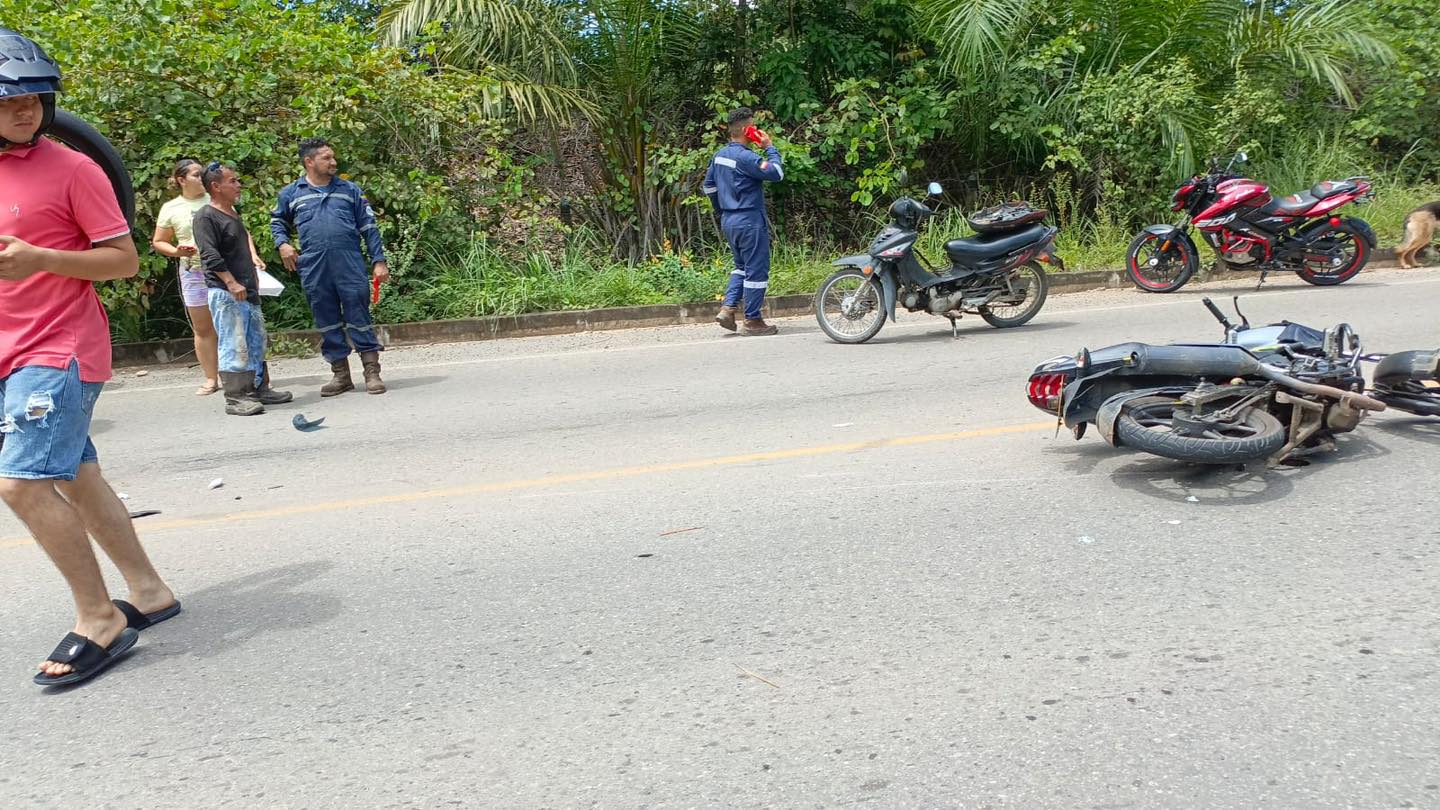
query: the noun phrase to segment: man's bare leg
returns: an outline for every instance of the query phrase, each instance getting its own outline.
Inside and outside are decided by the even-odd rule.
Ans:
[[[103,648],[109,646],[126,627],[126,618],[111,602],[81,516],[56,490],[54,481],[0,478],[0,496],[25,525],[59,570],[71,589],[78,617],[73,630]],[[73,671],[70,665],[46,661],[39,666],[40,670],[52,676],[61,676]]]
[[[78,470],[76,480],[72,482],[56,481],[57,488],[78,514],[85,528],[124,576],[129,591],[127,600],[143,613],[153,613],[171,606],[175,600],[173,593],[157,573],[136,534],[127,508],[104,479],[97,463],[83,463]]]

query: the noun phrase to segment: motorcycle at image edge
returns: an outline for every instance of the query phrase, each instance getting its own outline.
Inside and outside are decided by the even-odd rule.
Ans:
[[[1232,324],[1208,297],[1202,301],[1225,329],[1224,343],[1155,345],[1131,342],[1052,359],[1037,366],[1028,379],[1027,396],[1032,405],[1057,417],[1079,440],[1093,423],[1107,442],[1172,459],[1211,464],[1232,464],[1267,458],[1270,464],[1305,464],[1301,457],[1322,449],[1332,449],[1334,435],[1354,430],[1366,413],[1390,407],[1416,415],[1440,417],[1440,351],[1410,351],[1387,355],[1364,355],[1356,331],[1343,323],[1323,331],[1287,321],[1253,328],[1241,313],[1242,324]],[[1368,392],[1360,362],[1378,362]]]
[[[834,341],[847,344],[862,344],[877,335],[887,319],[894,322],[897,304],[912,312],[924,312],[948,318],[957,337],[957,320],[967,313],[977,313],[994,328],[1010,328],[1025,324],[1039,312],[1046,299],[1049,283],[1040,262],[1063,268],[1063,261],[1052,251],[1057,228],[1042,223],[1048,212],[1021,203],[991,207],[968,219],[979,234],[973,238],[949,240],[944,246],[950,265],[936,270],[915,249],[922,223],[936,213],[923,202],[902,195],[889,208],[890,221],[873,240],[867,253],[843,257],[832,263],[842,268],[825,279],[815,297],[816,316],[822,330]],[[933,181],[927,188],[929,197],[938,197],[944,189]]]
[[[1173,192],[1171,210],[1185,212],[1177,225],[1149,225],[1132,241],[1127,252],[1127,272],[1134,285],[1145,292],[1168,293],[1181,289],[1199,269],[1199,253],[1188,229],[1193,224],[1224,266],[1234,269],[1259,269],[1261,285],[1270,271],[1292,271],[1311,285],[1330,286],[1346,282],[1362,271],[1378,241],[1371,226],[1361,218],[1337,216],[1336,210],[1349,203],[1366,204],[1373,196],[1368,178],[1358,176],[1319,184],[1285,198],[1273,198],[1267,185],[1231,172],[1248,158],[1244,152],[1237,152],[1223,169],[1213,157],[1205,174],[1189,178]]]

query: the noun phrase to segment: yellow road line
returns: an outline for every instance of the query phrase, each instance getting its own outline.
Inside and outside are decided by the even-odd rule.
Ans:
[[[239,521],[254,520],[347,510],[356,508],[540,488],[563,484],[619,479],[769,461],[786,460],[847,453],[862,450],[936,443],[1054,429],[1054,421],[1011,425],[948,433],[906,436],[869,441],[796,448],[643,466],[635,466],[447,488],[229,513],[224,515],[143,523],[141,527],[145,533]],[[0,549],[23,547],[32,543],[31,537],[0,539]]]

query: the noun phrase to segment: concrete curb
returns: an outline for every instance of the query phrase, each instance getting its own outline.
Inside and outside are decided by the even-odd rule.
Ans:
[[[709,323],[720,309],[718,301],[680,305],[660,305],[546,312],[452,320],[417,322],[376,326],[383,344],[387,346],[406,346],[674,325]],[[177,363],[191,358],[194,343],[189,338],[167,341],[115,344],[111,355],[116,368]],[[1115,270],[1057,273],[1050,275],[1050,293],[1132,286],[1122,271]],[[798,316],[813,313],[813,294],[770,297],[765,304],[767,317]],[[273,337],[304,341],[318,353],[321,335],[315,329],[278,332]],[[1254,277],[1254,272],[1218,272],[1207,267],[1197,274],[1197,282]],[[1393,249],[1375,250],[1373,266],[1393,260]]]

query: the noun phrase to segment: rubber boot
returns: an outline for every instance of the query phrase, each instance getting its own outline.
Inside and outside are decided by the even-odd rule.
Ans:
[[[322,397],[331,397],[355,389],[347,357],[331,363],[331,369],[333,373],[332,379],[322,386],[320,393]]]
[[[778,327],[768,324],[761,318],[751,319],[747,318],[744,322],[742,333],[747,336],[766,336],[778,334]]]
[[[378,352],[363,352],[361,356],[366,389],[369,394],[384,394],[387,389],[379,374],[381,370]]]
[[[719,311],[715,319],[717,324],[728,331],[735,332],[737,328],[736,313],[737,315],[737,307],[733,306],[722,306]]]
[[[225,399],[225,412],[230,415],[250,416],[264,413],[264,405],[250,396],[254,389],[254,373],[247,372],[219,372]]]
[[[253,391],[251,398],[265,405],[271,405],[291,402],[293,398],[292,393],[287,391],[279,391],[272,388],[270,384],[271,380],[268,369],[268,363],[262,363],[262,369],[261,382],[259,387]]]

